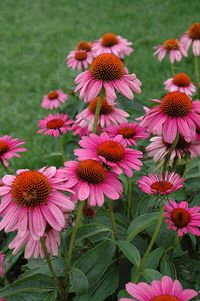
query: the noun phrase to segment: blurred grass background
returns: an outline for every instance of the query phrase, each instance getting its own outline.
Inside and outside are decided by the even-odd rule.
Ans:
[[[99,1],[91,0],[0,0],[0,23],[1,31],[0,40],[1,44],[0,51],[1,66],[0,81],[0,91],[1,95],[0,106],[1,117],[0,122],[0,136],[7,134],[27,140],[28,153],[22,153],[22,159],[16,159],[11,165],[16,168],[39,168],[43,162],[42,157],[57,148],[53,143],[53,138],[36,134],[38,120],[50,113],[40,107],[42,96],[46,94],[52,89],[60,88],[66,91],[69,73],[66,69],[65,58],[69,51],[81,40],[93,40],[97,39],[106,32],[113,32],[122,36],[133,42],[135,50],[133,54],[127,58],[126,62],[130,72],[135,72],[143,84],[142,93],[137,99],[147,102],[151,98],[158,98],[162,92],[163,86],[163,81],[171,75],[168,60],[160,64],[153,55],[152,47],[163,42],[163,40],[170,38],[176,38],[189,27],[191,23],[199,21],[200,0],[167,0],[163,1],[157,0],[103,0]],[[177,66],[177,71],[184,71],[189,73],[194,79],[192,58],[187,58]],[[78,106],[81,102],[76,100]]]

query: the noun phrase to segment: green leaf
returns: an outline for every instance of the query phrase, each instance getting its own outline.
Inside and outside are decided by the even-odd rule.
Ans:
[[[176,276],[176,273],[174,265],[171,259],[167,256],[166,256],[162,258],[160,262],[160,270],[163,275],[167,275],[171,277],[171,278],[175,278],[173,277]]]
[[[150,269],[146,269],[142,272],[144,273],[142,274],[146,281],[150,283],[151,282],[154,280],[160,280],[162,278],[162,274],[157,271],[158,270]]]
[[[86,294],[88,290],[88,286],[89,286],[87,278],[83,272],[77,268],[72,268],[72,269],[70,273],[70,282],[72,286],[73,291],[77,294],[75,295],[82,295]]]
[[[45,275],[40,274],[34,275],[29,275],[29,273],[25,273],[20,277],[13,283],[7,286],[0,291],[0,297],[4,297],[7,299],[9,296],[9,301],[20,300],[27,300],[36,301],[43,300],[46,292],[47,293],[51,292],[56,289],[53,280],[49,277]],[[30,299],[26,299],[25,297],[26,295],[30,295]]]
[[[88,224],[81,226],[78,230],[78,232],[76,238],[79,241],[92,236],[96,235],[100,233],[112,232],[112,231],[109,227],[99,224]]]
[[[54,290],[56,291],[51,292],[53,293],[48,293],[48,295],[41,301],[56,301],[57,300],[58,292],[59,291]]]
[[[160,247],[156,249],[151,252],[148,257],[145,263],[144,267],[148,269],[156,269],[158,265],[162,255],[163,255],[164,249],[165,248]]]
[[[76,261],[73,267],[77,268],[83,272],[86,276],[89,282],[90,286],[97,282],[101,276],[102,276],[109,265],[114,255],[115,251],[115,245],[112,241],[108,240],[105,240],[99,244],[94,248],[85,253],[78,261]]]
[[[141,257],[139,252],[137,248],[133,245],[130,243],[126,241],[121,241],[123,240],[116,242],[125,256],[130,262],[138,267],[139,267],[141,261]]]
[[[123,298],[130,298],[130,296],[126,290],[125,289],[120,291],[119,291],[118,295],[118,299]]]
[[[130,225],[127,232],[127,241],[132,241],[135,236],[149,226],[153,224],[157,221],[159,213],[157,212],[153,212],[155,213],[147,213],[143,215],[141,215],[135,218],[135,219]]]

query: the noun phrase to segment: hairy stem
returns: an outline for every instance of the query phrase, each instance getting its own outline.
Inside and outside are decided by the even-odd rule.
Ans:
[[[62,156],[63,162],[64,164],[65,160],[65,153],[63,144],[62,137],[63,136],[59,135],[58,139],[60,151]]]
[[[130,220],[131,222],[132,216],[132,182],[130,177],[128,180],[128,211],[127,216],[128,220]]]
[[[113,210],[112,202],[109,198],[108,200],[108,205],[109,213],[111,221],[113,233],[114,233],[115,240],[119,239],[118,238],[118,234],[117,232],[115,218]]]
[[[167,165],[170,159],[170,157],[174,149],[175,149],[179,139],[179,133],[177,133],[176,137],[167,154],[165,157],[165,159],[163,165],[162,171],[163,177],[165,177],[166,169],[167,169]]]
[[[49,270],[54,280],[55,285],[58,287],[59,292],[60,296],[63,301],[66,301],[65,293],[63,288],[55,272],[51,263],[51,262],[48,251],[46,246],[44,237],[42,237],[41,236],[40,241],[44,254],[45,258],[47,262]]]
[[[199,68],[200,70],[199,63],[199,58],[198,56],[194,56],[195,70],[196,83],[197,91],[197,95],[199,99],[200,97],[200,73]]]
[[[103,89],[100,92],[99,98],[98,101],[96,108],[94,121],[93,128],[93,133],[96,134],[98,125],[99,116],[103,100],[105,96],[105,93]]]

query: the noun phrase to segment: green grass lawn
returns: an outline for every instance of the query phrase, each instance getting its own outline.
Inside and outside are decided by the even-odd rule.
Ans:
[[[91,40],[98,39],[104,32],[114,32],[121,35],[134,43],[135,52],[126,60],[130,72],[135,72],[143,84],[143,92],[138,98],[143,101],[153,98],[159,97],[162,92],[164,79],[170,76],[170,71],[167,61],[161,64],[153,56],[152,47],[160,43],[167,38],[175,38],[187,29],[190,24],[199,20],[200,2],[196,0],[191,1],[187,0],[167,0],[163,1],[157,0],[102,0],[98,1],[92,0],[1,0],[0,4],[1,48],[0,46],[1,70],[0,76],[1,110],[0,127],[1,135],[9,134],[26,140],[29,152],[22,154],[22,159],[14,160],[14,167],[18,168],[29,167],[27,168],[40,167],[43,162],[41,158],[56,146],[52,144],[53,138],[36,134],[38,120],[44,117],[48,112],[40,107],[42,96],[52,89],[58,88],[66,90],[69,73],[66,69],[65,58],[69,51],[81,40]],[[192,60],[189,58],[177,66],[177,70],[186,71],[194,78]]]

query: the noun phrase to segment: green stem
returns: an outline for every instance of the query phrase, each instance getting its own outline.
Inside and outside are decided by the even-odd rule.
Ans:
[[[64,289],[63,289],[59,280],[55,272],[51,263],[51,262],[48,251],[46,246],[44,237],[42,237],[41,236],[40,241],[44,254],[45,258],[47,262],[50,273],[51,273],[54,280],[55,284],[58,288],[61,299],[64,301],[66,300]]]
[[[164,206],[161,206],[160,209],[160,211],[156,227],[154,233],[147,249],[142,259],[138,269],[137,273],[135,277],[134,281],[136,284],[141,275],[143,271],[146,260],[154,244],[161,227],[163,219],[163,216]]]
[[[170,64],[172,76],[174,77],[175,75],[175,71],[174,64],[172,63]]]
[[[116,241],[118,239],[118,235],[116,225],[115,218],[112,205],[112,201],[108,199],[108,206],[110,218],[111,220],[112,228],[114,235]]]
[[[166,169],[167,169],[167,165],[170,159],[170,157],[174,149],[175,149],[179,139],[179,133],[177,133],[176,137],[167,154],[166,155],[163,165],[162,171],[163,177],[165,177]]]
[[[196,83],[197,91],[197,95],[200,99],[200,73],[199,68],[200,70],[199,65],[199,60],[198,56],[194,56],[195,70]]]
[[[62,137],[63,136],[59,135],[58,139],[60,151],[62,156],[63,162],[64,164],[65,160],[65,153],[63,144]]]
[[[185,167],[183,172],[182,177],[185,178],[187,172],[191,159],[192,158],[187,158],[186,161]]]
[[[98,101],[96,108],[94,120],[93,129],[93,133],[96,134],[98,125],[99,116],[103,100],[105,96],[105,93],[103,89],[100,92],[100,93]]]
[[[130,177],[128,180],[128,211],[127,216],[128,220],[130,220],[131,222],[132,216],[132,182]]]
[[[81,218],[82,214],[82,210],[85,203],[81,201],[79,201],[78,209],[76,218],[75,225],[74,225],[70,240],[69,245],[68,253],[67,258],[67,264],[65,276],[66,281],[68,281],[68,275],[70,271],[71,265],[71,261],[73,249],[73,246],[74,242],[77,232]]]
[[[172,250],[173,250],[177,247],[180,242],[180,240],[178,234],[175,236],[175,241],[173,246],[171,246],[164,251],[167,253]]]

